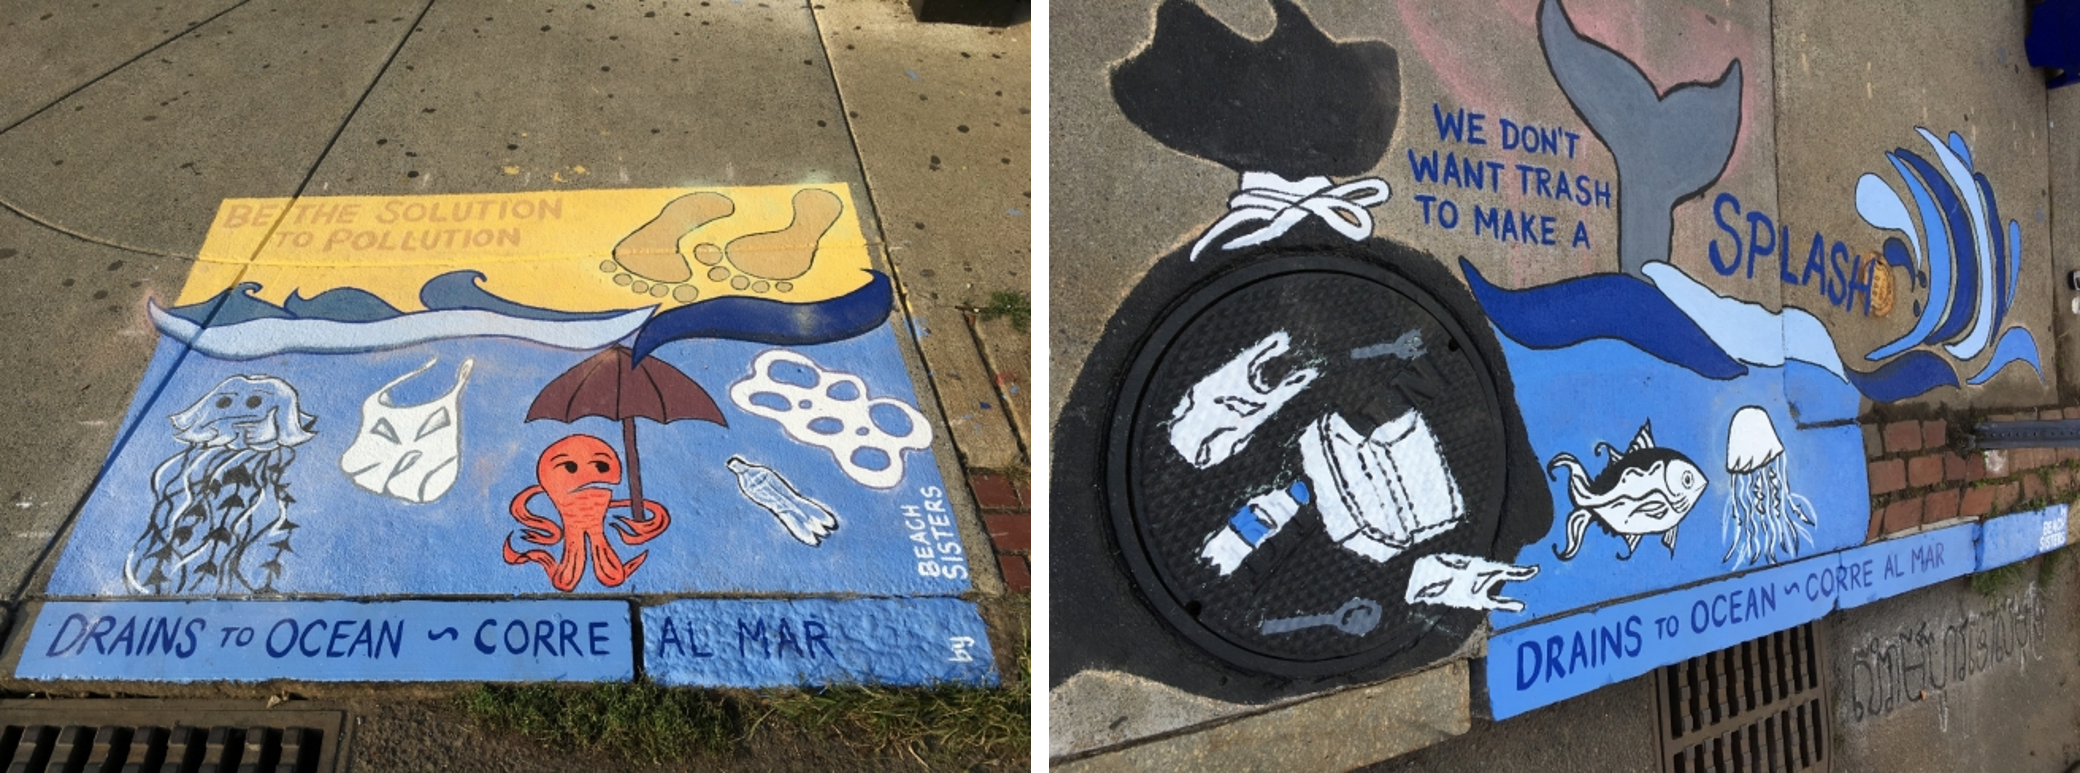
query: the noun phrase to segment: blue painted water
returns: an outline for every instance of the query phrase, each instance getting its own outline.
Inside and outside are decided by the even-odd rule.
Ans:
[[[1719,576],[1735,569],[1721,525],[1734,475],[1727,470],[1729,421],[1736,410],[1751,405],[1767,410],[1784,447],[1789,489],[1810,499],[1818,522],[1810,545],[1801,545],[1799,556],[1861,544],[1870,519],[1861,435],[1855,423],[1811,426],[1854,419],[1860,395],[1856,389],[1822,368],[1795,361],[1780,367],[1748,366],[1746,374],[1731,379],[1712,379],[1613,339],[1594,339],[1561,348],[1538,350],[1521,346],[1498,330],[1529,439],[1542,467],[1558,453],[1572,453],[1595,475],[1607,461],[1592,454],[1599,441],[1624,449],[1644,423],[1651,421],[1656,446],[1681,451],[1702,470],[1709,481],[1697,504],[1679,525],[1673,555],[1654,534],[1646,536],[1628,561],[1624,542],[1592,523],[1580,552],[1570,561],[1555,556],[1566,545],[1565,522],[1571,508],[1565,471],[1542,481],[1553,503],[1552,522],[1543,538],[1520,551],[1514,563],[1541,568],[1535,579],[1508,585],[1501,595],[1525,601],[1524,613],[1493,612],[1491,622],[1498,629],[1524,624],[1543,616]],[[1787,383],[1801,396],[1796,417],[1786,401]]]
[[[545,447],[568,434],[586,433],[603,439],[626,459],[619,423],[591,417],[571,424],[523,420],[539,388],[591,354],[506,339],[449,339],[384,352],[348,355],[287,354],[231,363],[183,352],[178,343],[162,337],[107,473],[87,502],[47,590],[57,596],[127,596],[122,565],[151,513],[153,468],[182,449],[167,421],[225,378],[237,374],[277,376],[297,388],[303,411],[317,416],[316,438],[299,447],[285,474],[296,531],[277,588],[287,594],[343,595],[554,594],[540,566],[505,564],[499,544],[519,528],[507,509],[515,494],[535,483],[535,461]],[[729,424],[636,420],[645,498],[666,505],[673,521],[663,534],[640,546],[614,545],[624,561],[647,549],[648,560],[624,586],[606,589],[588,571],[576,593],[851,593],[871,595],[956,594],[970,587],[938,464],[930,450],[902,452],[903,480],[889,490],[864,487],[846,477],[827,450],[788,439],[777,422],[749,414],[730,402],[728,386],[750,375],[750,363],[768,344],[691,339],[665,344],[652,355],[680,369],[711,394]],[[358,489],[340,469],[340,459],[360,426],[362,401],[385,383],[438,357],[439,364],[394,393],[399,404],[414,404],[448,389],[463,358],[475,358],[474,372],[461,396],[462,473],[452,489],[435,503],[413,504]],[[840,528],[815,548],[797,541],[769,513],[742,495],[726,462],[733,454],[771,468],[838,515]],[[889,324],[838,343],[791,347],[827,368],[863,378],[871,397],[891,397],[915,407],[918,400]],[[534,513],[549,515],[547,498],[534,498]],[[614,497],[628,497],[624,479]],[[514,538],[515,548],[536,547]]]

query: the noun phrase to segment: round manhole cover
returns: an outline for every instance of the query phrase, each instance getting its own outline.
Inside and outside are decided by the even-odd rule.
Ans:
[[[1493,377],[1465,331],[1430,292],[1374,261],[1327,255],[1290,255],[1263,260],[1190,290],[1159,322],[1130,364],[1108,437],[1109,496],[1114,525],[1143,593],[1188,638],[1233,664],[1276,674],[1316,677],[1358,668],[1408,649],[1448,615],[1482,615],[1486,591],[1515,576],[1483,576],[1511,569],[1488,561],[1502,509],[1506,471],[1505,430]]]

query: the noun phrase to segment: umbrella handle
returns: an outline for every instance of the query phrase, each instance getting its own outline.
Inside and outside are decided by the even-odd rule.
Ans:
[[[634,416],[622,419],[622,431],[626,463],[625,468],[628,474],[631,512],[633,517],[642,518],[646,514],[640,476],[640,465],[636,437]]]

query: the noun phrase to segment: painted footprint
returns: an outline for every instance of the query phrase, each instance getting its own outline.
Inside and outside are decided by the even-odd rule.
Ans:
[[[787,292],[793,289],[791,280],[806,274],[812,266],[820,239],[837,221],[843,210],[842,199],[829,191],[811,188],[798,191],[792,198],[793,220],[786,229],[742,236],[721,247],[707,242],[694,247],[694,258],[707,267],[707,278],[712,282],[727,282],[733,289],[763,293],[772,290]]]
[[[694,278],[693,269],[678,249],[678,241],[690,231],[735,213],[734,203],[722,195],[710,192],[697,192],[675,199],[665,205],[658,216],[625,238],[614,248],[613,259],[601,262],[601,271],[615,274],[614,281],[638,293],[661,298],[668,294],[682,302],[690,302],[699,296],[698,288],[683,283]]]

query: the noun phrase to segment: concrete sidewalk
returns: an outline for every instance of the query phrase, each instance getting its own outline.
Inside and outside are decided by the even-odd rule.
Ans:
[[[18,43],[0,56],[0,70],[14,86],[0,95],[0,262],[14,277],[0,289],[1,315],[17,334],[0,348],[0,379],[16,397],[0,407],[7,445],[21,463],[0,465],[0,626],[19,654],[60,571],[69,538],[101,511],[87,506],[99,487],[131,493],[100,495],[141,499],[149,485],[127,477],[113,457],[128,444],[166,435],[165,418],[196,398],[154,355],[177,364],[206,356],[163,339],[145,308],[178,306],[215,292],[196,283],[208,269],[240,282],[282,277],[294,231],[227,264],[209,256],[205,239],[228,238],[225,199],[285,199],[281,213],[339,196],[374,202],[625,201],[592,192],[703,189],[734,197],[746,218],[757,215],[761,190],[828,190],[849,202],[807,243],[820,267],[859,249],[857,262],[888,275],[894,311],[855,355],[801,338],[778,346],[896,377],[865,381],[864,396],[920,410],[928,426],[890,431],[931,441],[895,452],[894,469],[920,490],[943,484],[953,516],[935,542],[938,566],[963,566],[970,581],[952,581],[918,598],[992,599],[1007,591],[996,547],[1005,547],[1014,591],[1024,592],[1023,476],[1028,345],[1024,333],[975,314],[997,291],[1024,291],[1029,282],[1029,112],[1027,25],[1003,30],[916,24],[898,0],[816,4],[700,0],[492,3],[459,0],[355,0],[324,5],[266,0],[165,2],[143,10],[118,4],[21,3],[0,11],[0,23]],[[664,501],[691,539],[703,529],[756,560],[758,538],[796,550],[766,562],[784,566],[832,555],[849,537],[903,551],[903,521],[865,510],[877,492],[841,493],[846,476],[870,475],[852,462],[782,441],[766,419],[733,417],[728,429],[772,434],[743,448],[803,462],[778,481],[796,496],[752,497],[752,484],[712,477],[694,500]],[[799,274],[796,299],[782,270],[747,247],[732,262],[683,261],[705,273],[688,278],[649,276],[617,244],[629,230],[576,247],[584,271],[556,281],[575,299],[615,278],[634,300],[559,304],[553,291],[521,305],[589,314],[644,303],[672,310],[694,298],[788,303],[841,298],[853,285],[812,288],[830,269]],[[678,577],[700,557],[655,546],[647,566],[626,568],[640,594],[798,597],[820,605],[844,594],[911,595],[896,575]],[[359,559],[403,548],[437,560],[449,544],[470,562],[482,561],[483,541],[416,519],[388,526],[403,544],[339,544],[312,538],[347,503],[282,499],[297,511],[292,568],[319,559],[345,589],[368,567]],[[455,495],[510,497],[506,484],[474,475],[529,467],[541,446],[476,447],[486,458],[465,457]],[[653,489],[668,493],[677,452],[662,424],[642,423]],[[475,376],[445,360],[432,380],[448,379],[465,400],[516,372],[477,358]],[[449,255],[450,267],[490,272],[484,289],[563,253],[510,256],[507,263]],[[793,531],[802,501],[833,510],[841,532]],[[680,361],[730,415],[729,382],[737,376]],[[355,431],[353,413],[319,415],[316,442],[342,442]],[[518,576],[487,569],[491,595],[559,599],[542,583],[515,592],[505,584]],[[92,682],[128,694],[178,694],[197,690],[134,680]],[[312,492],[306,478],[341,464],[312,454],[286,480]],[[86,683],[15,680],[9,690],[60,693]],[[287,596],[368,596],[284,580]],[[593,223],[639,223],[662,214],[602,210]],[[772,228],[792,226],[785,191],[773,193]],[[418,298],[405,291],[375,294],[409,317]],[[589,599],[630,598],[605,585],[578,585]],[[56,594],[82,600],[127,594],[82,590],[93,580]],[[996,638],[1000,665],[1016,662],[1016,639]],[[386,598],[442,598],[406,588],[372,593]],[[736,520],[699,524],[704,514],[736,508]],[[312,406],[324,379],[296,384]],[[254,598],[254,594],[178,593],[186,598]],[[286,367],[281,353],[244,368]],[[794,221],[814,219],[795,192]],[[201,692],[239,695],[244,688],[217,684]],[[264,287],[269,305],[291,288]],[[324,694],[329,688],[299,683],[299,694]]]

